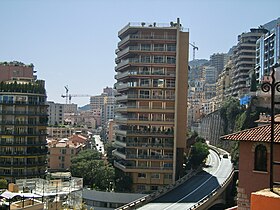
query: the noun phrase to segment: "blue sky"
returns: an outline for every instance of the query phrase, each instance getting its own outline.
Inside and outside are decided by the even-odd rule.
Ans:
[[[45,80],[49,100],[62,103],[66,100],[61,98],[61,94],[65,94],[64,86],[68,84],[70,94],[86,94],[95,95],[101,93],[103,88],[107,86],[113,86],[114,82],[115,51],[118,41],[117,32],[129,22],[150,22],[167,23],[174,21],[179,17],[183,26],[190,30],[190,42],[195,42],[199,49],[196,54],[197,58],[208,58],[211,54],[219,52],[227,52],[237,41],[237,36],[253,27],[257,27],[274,19],[280,17],[280,1],[275,0],[144,0],[44,0],[0,0],[0,61],[10,61],[17,60],[28,64],[33,63],[37,72],[38,78]],[[82,105],[89,103],[89,98],[73,98],[72,102]]]

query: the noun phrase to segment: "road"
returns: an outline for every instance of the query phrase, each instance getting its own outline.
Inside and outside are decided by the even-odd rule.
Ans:
[[[102,141],[101,142],[101,138],[100,135],[95,135],[93,136],[95,140],[96,149],[103,154],[104,154],[105,150],[104,149],[104,145]]]
[[[210,154],[208,158],[206,164],[210,166],[206,168],[201,172],[194,176],[188,180],[183,184],[159,198],[138,209],[145,210],[168,210],[185,210],[191,207],[204,197],[208,195],[215,189],[221,185],[227,178],[230,174],[232,170],[232,165],[230,159],[221,157],[221,161],[218,154],[212,150],[210,150]]]

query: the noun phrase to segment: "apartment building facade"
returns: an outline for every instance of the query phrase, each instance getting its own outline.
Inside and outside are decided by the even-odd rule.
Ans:
[[[13,73],[13,67],[15,67],[15,72],[28,70],[27,73],[21,72],[18,77],[11,75],[0,83],[0,168],[0,177],[10,181],[22,178],[42,177],[45,175],[47,163],[46,164],[47,150],[46,146],[47,124],[47,119],[48,121],[46,98],[45,84],[43,80],[37,80],[35,75],[28,73],[33,72],[33,67],[24,65],[24,64],[17,62],[17,65],[7,63],[3,64],[0,64],[0,75],[3,67],[9,66],[9,71]]]
[[[280,60],[280,25],[276,25],[272,30],[265,34],[261,36],[261,38],[257,40],[256,55],[256,65],[255,69],[257,81],[260,83],[265,80],[264,76],[269,76],[271,72],[271,68],[278,62],[279,64]]]
[[[48,122],[49,126],[62,125],[64,124],[64,104],[57,103],[50,101],[47,102],[48,108]]]
[[[250,32],[244,33],[238,36],[238,42],[237,46],[233,49],[233,84],[232,95],[239,98],[249,93],[250,89],[250,79],[249,72],[255,68],[256,56],[256,43],[259,38],[264,34],[267,32],[267,29],[258,28],[256,29],[250,29]]]
[[[53,140],[48,143],[49,149],[48,147],[49,152],[48,163],[48,170],[53,172],[56,171],[69,171],[71,166],[71,158],[76,155],[82,150],[83,146],[83,144],[81,143],[66,139],[62,139],[60,140]]]
[[[217,74],[219,74],[223,71],[224,67],[226,64],[229,58],[229,57],[227,53],[215,53],[211,55],[210,56],[210,61],[209,59],[210,66],[212,66],[216,68],[217,72]]]
[[[118,45],[115,71],[117,72],[115,79],[117,80],[115,87],[118,92],[116,98],[117,106],[115,119],[117,126],[115,143],[118,147],[113,153],[117,158],[113,166],[130,175],[133,181],[132,191],[137,192],[154,191],[167,184],[174,183],[177,178],[181,175],[183,164],[183,154],[186,149],[187,123],[187,93],[188,53],[189,33],[184,31],[177,19],[177,23],[163,24],[151,23],[130,23],[120,30],[118,34],[120,41]]]
[[[114,119],[115,113],[115,106],[116,102],[115,97],[115,92],[116,92],[113,88],[107,87],[103,89],[103,93],[101,95],[91,96],[90,101],[91,108],[94,110],[100,109],[100,125],[105,126],[109,119]]]

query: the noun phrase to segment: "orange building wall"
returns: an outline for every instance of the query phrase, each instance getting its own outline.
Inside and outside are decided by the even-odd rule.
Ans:
[[[252,192],[255,192],[269,187],[269,172],[270,168],[269,167],[270,163],[269,158],[270,160],[270,147],[268,143],[263,143],[267,148],[267,161],[268,159],[267,168],[267,172],[254,171],[254,151],[256,146],[262,142],[251,142],[245,141],[247,142],[240,142],[239,151],[239,173],[238,192],[238,196],[237,194],[238,199],[237,203],[239,207],[249,208],[250,196]],[[274,160],[276,161],[280,161],[280,144],[276,144],[274,150],[275,157]],[[274,171],[275,181],[280,181],[280,167],[275,166]]]
[[[256,193],[252,193],[251,198],[251,210],[279,210],[280,208],[280,196],[276,194],[271,192],[266,192],[269,190],[264,190]]]

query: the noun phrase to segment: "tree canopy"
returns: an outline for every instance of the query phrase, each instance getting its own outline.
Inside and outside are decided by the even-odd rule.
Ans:
[[[114,180],[115,175],[114,168],[110,165],[108,165],[105,161],[101,159],[101,155],[98,151],[92,150],[84,150],[86,151],[81,151],[78,155],[72,158],[72,164],[70,169],[72,174],[72,176],[82,177],[84,181],[84,184],[89,186],[97,190],[106,191],[110,190],[111,183],[115,181]]]

